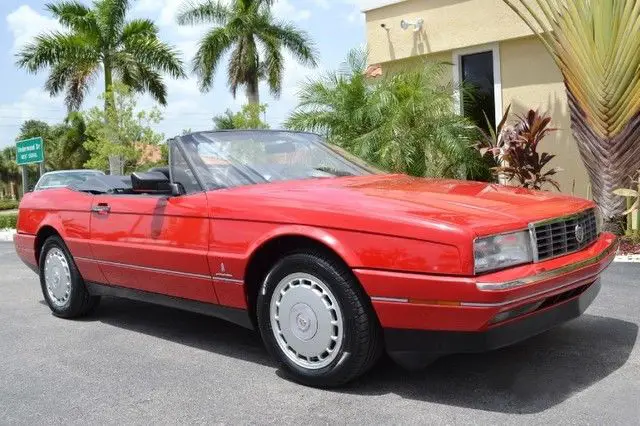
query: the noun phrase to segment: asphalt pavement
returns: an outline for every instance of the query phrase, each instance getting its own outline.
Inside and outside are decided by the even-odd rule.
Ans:
[[[640,345],[637,338],[640,321],[640,264],[614,264],[604,275],[601,293],[583,317],[513,347],[477,355],[455,355],[442,358],[422,372],[406,372],[385,358],[371,373],[347,387],[336,390],[319,390],[296,385],[275,368],[255,333],[216,319],[133,301],[105,299],[93,317],[81,320],[64,320],[53,317],[44,302],[36,275],[18,260],[10,243],[0,244],[0,424],[192,424],[197,423],[312,424],[640,424]]]

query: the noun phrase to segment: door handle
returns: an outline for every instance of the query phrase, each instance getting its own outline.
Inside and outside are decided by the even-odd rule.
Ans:
[[[92,206],[91,211],[98,214],[103,215],[107,215],[110,211],[110,207],[108,204],[104,203],[99,203],[96,205]]]

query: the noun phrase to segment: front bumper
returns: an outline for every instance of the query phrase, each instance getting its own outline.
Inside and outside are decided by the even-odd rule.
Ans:
[[[456,277],[363,270],[354,271],[370,296],[375,310],[385,332],[386,344],[389,351],[412,351],[436,353],[471,352],[488,350],[508,345],[532,336],[580,315],[594,299],[600,287],[599,276],[614,258],[617,248],[617,238],[611,234],[602,234],[596,242],[582,251],[558,258],[476,277]]]
[[[595,298],[600,289],[600,280],[598,279],[584,290],[580,295],[569,300],[526,316],[517,320],[507,322],[480,332],[397,329],[388,328],[384,330],[385,342],[388,353],[395,354],[418,353],[422,354],[441,355],[455,353],[469,353],[489,351],[514,344],[534,336],[581,315]]]

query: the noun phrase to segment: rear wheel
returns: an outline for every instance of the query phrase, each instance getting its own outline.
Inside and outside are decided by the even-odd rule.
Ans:
[[[100,301],[100,297],[90,295],[72,257],[62,239],[55,235],[50,237],[44,242],[40,255],[40,279],[43,295],[49,307],[56,316],[67,318],[71,318],[85,315],[95,308]]]
[[[379,326],[368,299],[350,272],[340,264],[319,253],[293,253],[280,260],[268,274],[258,298],[258,320],[261,333],[267,348],[285,371],[296,381],[313,386],[334,386],[343,384],[362,374],[374,364],[381,351]]]

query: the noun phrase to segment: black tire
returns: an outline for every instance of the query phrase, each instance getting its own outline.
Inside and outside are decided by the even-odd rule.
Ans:
[[[351,272],[338,261],[318,252],[301,252],[290,254],[278,261],[267,275],[258,296],[257,305],[257,317],[261,335],[270,354],[275,358],[279,365],[293,380],[306,385],[320,387],[332,387],[342,385],[360,376],[373,366],[382,353],[382,338],[380,326],[369,299]],[[304,368],[293,363],[280,347],[274,335],[270,315],[270,306],[274,291],[280,281],[292,273],[306,273],[321,279],[335,297],[342,313],[343,329],[342,343],[337,355],[330,364],[318,369]]]
[[[74,260],[64,242],[59,236],[55,235],[47,238],[42,247],[39,258],[40,281],[42,291],[44,298],[54,315],[63,318],[74,318],[83,316],[94,310],[100,302],[100,296],[91,296],[86,287],[83,279],[78,270]],[[47,289],[45,277],[45,263],[49,252],[55,248],[59,249],[63,254],[69,267],[71,286],[68,298],[65,303],[61,306],[54,303]]]

